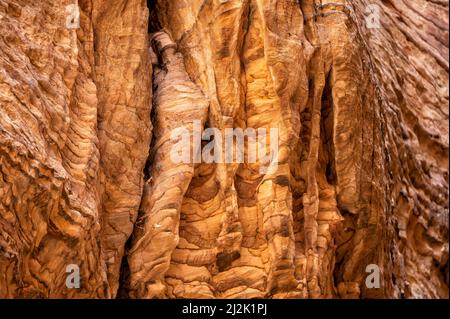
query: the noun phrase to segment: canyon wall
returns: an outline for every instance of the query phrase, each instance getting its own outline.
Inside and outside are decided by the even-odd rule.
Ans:
[[[152,0],[62,0],[56,1],[0,0],[0,298],[448,298],[448,70],[448,0]],[[230,130],[238,136],[230,147],[242,160],[205,161],[208,141],[217,146]],[[187,145],[190,161],[174,162],[173,151],[181,143]],[[380,287],[366,284],[370,269],[380,270]],[[71,269],[79,269],[80,287],[67,286]],[[182,127],[181,142],[173,138],[173,133]],[[246,136],[243,149],[239,150],[239,133]],[[260,139],[278,147],[264,149]],[[228,144],[219,151],[226,160]],[[250,154],[257,149],[259,156],[252,162]],[[256,139],[248,135],[253,129],[259,133]]]

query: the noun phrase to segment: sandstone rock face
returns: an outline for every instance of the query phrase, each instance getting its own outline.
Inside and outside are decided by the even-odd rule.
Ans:
[[[0,0],[0,298],[449,298],[448,287],[448,99],[448,1],[444,0],[227,0],[157,0],[64,0],[60,1]],[[173,150],[185,145],[189,161],[175,161]],[[72,287],[67,282],[73,268],[79,270],[80,287]],[[380,274],[379,287],[373,287],[367,279],[372,270]],[[236,135],[230,144],[221,144],[230,131]],[[218,161],[207,161],[211,144]]]

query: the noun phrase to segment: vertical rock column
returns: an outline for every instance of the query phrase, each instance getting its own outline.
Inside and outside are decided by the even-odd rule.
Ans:
[[[93,77],[92,41],[93,33],[88,7],[84,1],[80,1],[80,22],[68,27],[70,14],[67,10],[68,1],[1,1],[0,3],[0,234],[0,298],[104,298],[109,296],[105,268],[101,258],[101,249],[99,239],[100,228],[98,206],[99,201],[96,190],[96,179],[99,167],[99,157],[97,136],[97,92]],[[66,283],[68,265],[79,270],[80,286],[69,288]]]
[[[100,156],[100,169],[97,181],[97,186],[100,198],[99,208],[101,223],[102,258],[106,264],[112,298],[116,295],[119,285],[120,269],[126,243],[133,230],[141,199],[144,185],[143,174],[145,164],[148,157],[148,149],[150,144],[151,126],[150,116],[151,106],[151,66],[148,48],[148,20],[149,14],[145,1],[137,0],[93,0],[91,12],[94,31],[94,40],[95,82],[97,87],[98,105],[98,133]]]
[[[160,64],[155,71],[155,94],[154,98],[155,116],[154,144],[151,157],[151,166],[149,172],[150,179],[146,184],[138,221],[135,226],[132,245],[128,258],[130,269],[130,296],[138,298],[161,298],[166,296],[165,275],[170,265],[172,253],[179,241],[180,210],[184,196],[191,181],[194,170],[194,136],[200,134],[207,116],[208,108],[208,102],[198,88],[189,78],[184,68],[183,56],[177,50],[177,46],[166,33],[160,32],[153,35],[152,43],[159,58]],[[188,147],[190,154],[187,162],[175,163],[171,155],[178,146]],[[181,140],[172,140],[172,133],[178,129],[186,129],[185,135],[181,136]],[[195,121],[201,124],[195,126]]]

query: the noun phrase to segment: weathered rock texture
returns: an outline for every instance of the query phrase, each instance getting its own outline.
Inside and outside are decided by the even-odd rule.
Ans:
[[[221,0],[64,0],[58,1],[0,0],[0,298],[58,298],[448,298],[448,70],[448,1],[444,0]],[[260,170],[266,163],[174,163],[169,154],[175,143],[170,133],[183,126],[192,140],[207,128],[215,128],[224,135],[228,128],[277,128],[279,133],[275,170]],[[66,268],[70,263],[80,266],[81,289],[66,287]],[[381,271],[381,288],[366,288],[367,265],[377,264]],[[69,4],[78,4],[81,13],[79,29],[67,28]],[[380,6],[380,28],[369,28],[370,4]],[[253,141],[246,141],[246,155]],[[191,143],[191,154],[198,150]]]

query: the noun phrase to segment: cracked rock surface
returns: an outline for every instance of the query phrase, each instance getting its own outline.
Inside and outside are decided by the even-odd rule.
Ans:
[[[448,0],[159,0],[155,1],[129,0],[0,0],[0,298],[448,298],[448,211],[449,81]],[[186,139],[193,142],[212,129],[222,137],[230,130],[266,130],[266,141],[275,142],[268,130],[277,129],[277,147],[255,161],[248,160],[258,141],[245,138],[242,161],[212,163],[195,160],[208,141],[187,143],[190,162],[175,163],[171,152],[179,143],[171,135],[181,127]],[[68,264],[79,268],[80,289],[67,287]],[[366,283],[370,264],[380,269],[380,288],[370,288]],[[379,26],[369,19],[379,12]]]

